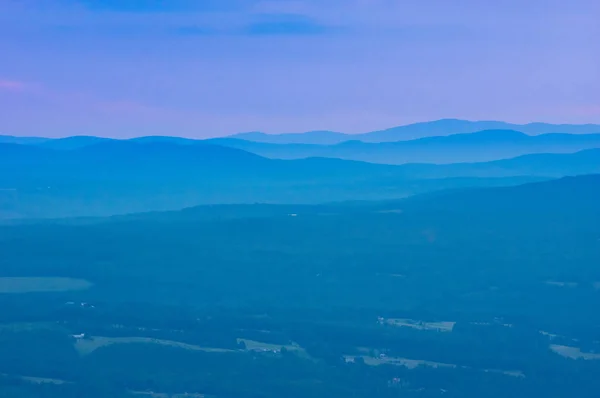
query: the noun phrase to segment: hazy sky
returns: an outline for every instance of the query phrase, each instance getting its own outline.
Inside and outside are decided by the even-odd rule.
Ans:
[[[123,137],[155,134],[206,137],[245,131],[286,132],[326,129],[348,132],[361,132],[418,121],[446,118],[489,119],[517,122],[540,121],[571,123],[600,123],[600,0],[147,0],[0,0],[0,134],[58,136],[84,134]]]

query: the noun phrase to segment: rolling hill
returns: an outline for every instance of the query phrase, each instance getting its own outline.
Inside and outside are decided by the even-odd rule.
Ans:
[[[396,198],[448,188],[508,185],[567,175],[600,172],[600,149],[568,154],[529,155],[513,159],[483,163],[441,165],[417,164],[394,166],[325,158],[313,158],[297,160],[282,160],[268,159],[242,150],[200,142],[191,146],[165,142],[140,143],[133,141],[110,140],[81,148],[65,151],[27,145],[0,144],[0,205],[3,217],[97,216],[159,210],[173,210],[200,204],[223,203],[317,203],[350,200],[375,200]]]
[[[537,182],[498,187],[460,188],[450,189],[415,195],[408,198],[379,201],[349,201],[319,204],[239,204],[199,205],[175,211],[140,213],[101,219],[102,222],[143,220],[165,222],[223,220],[250,218],[322,216],[333,215],[360,215],[394,213],[398,214],[431,212],[471,213],[478,214],[482,212],[504,213],[509,212],[554,212],[558,213],[583,211],[600,217],[600,203],[597,199],[600,195],[600,174],[588,174],[571,177],[565,177]]]
[[[556,133],[533,136],[511,130],[487,130],[470,133],[431,137],[405,141],[372,143],[353,140],[331,145],[293,144],[280,144],[262,143],[236,139],[214,139],[209,141],[217,144],[245,150],[266,157],[278,159],[297,159],[309,157],[326,157],[386,164],[480,162],[510,158],[526,154],[541,153],[569,153],[592,148],[600,148],[600,134],[560,134]]]
[[[123,141],[144,144],[171,144],[186,145],[209,144],[239,149],[273,159],[300,159],[314,157],[323,157],[386,164],[427,163],[441,164],[463,162],[480,162],[505,159],[527,154],[540,153],[569,153],[592,148],[600,148],[600,134],[573,134],[555,133],[535,135],[529,135],[513,130],[485,130],[472,133],[437,136],[404,141],[371,143],[354,140],[333,144],[303,144],[299,143],[287,144],[256,142],[250,139],[222,138],[199,140],[178,137],[158,136],[147,136],[124,140],[119,140],[89,136],[76,136],[42,141],[25,139],[21,144],[29,144],[49,149],[64,150],[75,150],[102,143],[114,141]]]

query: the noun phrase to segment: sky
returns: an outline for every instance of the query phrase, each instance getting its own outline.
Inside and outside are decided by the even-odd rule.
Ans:
[[[57,137],[73,135],[96,135],[122,138],[146,135],[173,135],[191,137],[210,137],[250,131],[278,133],[324,130],[359,133],[408,123],[446,118],[477,120],[502,120],[510,122],[600,123],[600,0],[164,0],[0,0],[0,134]]]

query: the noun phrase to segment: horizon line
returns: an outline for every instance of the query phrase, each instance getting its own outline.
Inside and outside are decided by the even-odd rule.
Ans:
[[[158,137],[181,138],[196,140],[206,140],[218,138],[235,138],[242,135],[255,134],[270,136],[302,135],[312,133],[327,133],[350,136],[358,136],[418,125],[443,122],[489,123],[502,123],[510,125],[523,127],[535,125],[585,127],[597,126],[600,127],[600,123],[554,123],[539,121],[535,121],[524,123],[515,123],[502,120],[477,120],[453,118],[443,118],[411,123],[395,125],[386,128],[366,131],[366,132],[351,133],[322,129],[318,129],[296,132],[270,133],[257,130],[253,131],[243,131],[229,134],[213,136],[208,136],[203,138],[199,137],[159,134],[144,135],[122,138],[99,135],[78,134],[59,136],[29,135],[17,135],[0,133],[0,137],[9,137],[31,139],[45,139],[50,140],[77,137],[101,138],[119,140],[128,140],[147,137]],[[462,134],[460,133],[453,133],[448,135]],[[491,130],[489,129],[484,129],[480,131]]]

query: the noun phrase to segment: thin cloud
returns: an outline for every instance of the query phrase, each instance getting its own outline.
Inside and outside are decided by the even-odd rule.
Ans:
[[[0,79],[0,90],[6,91],[19,92],[23,92],[27,90],[29,86],[28,85],[28,84],[23,82],[14,80]]]

